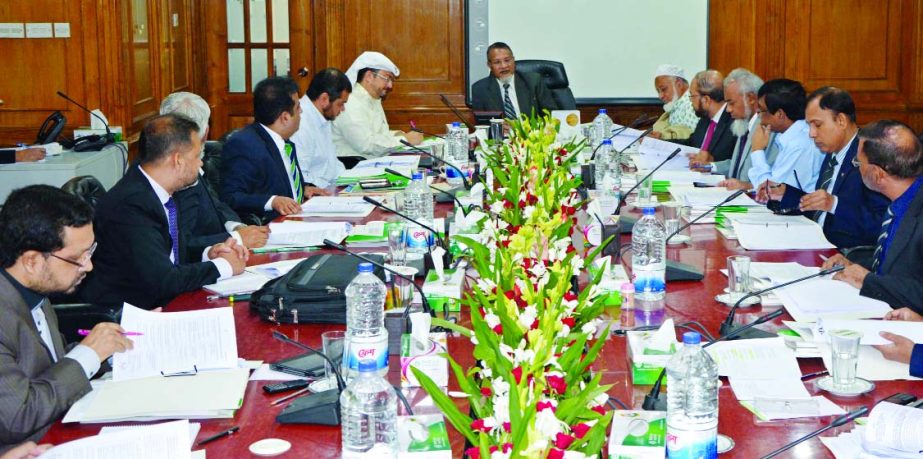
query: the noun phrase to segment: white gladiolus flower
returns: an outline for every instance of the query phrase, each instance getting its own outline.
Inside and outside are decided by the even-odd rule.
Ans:
[[[608,402],[609,398],[608,394],[604,392],[604,393],[599,394],[594,400],[597,406],[598,405],[604,405]]]
[[[534,206],[528,205],[523,210],[523,217],[527,219],[531,218],[534,213],[536,209]]]
[[[490,459],[508,459],[510,458],[510,454],[509,452],[505,453],[502,452],[502,449],[499,449],[490,454]]]
[[[491,329],[495,327],[500,324],[500,320],[498,316],[492,313],[488,312],[489,313],[485,314],[484,319],[487,324]]]
[[[490,211],[495,214],[498,214],[503,211],[504,207],[503,203],[502,201],[498,201],[493,203],[490,205]]]
[[[484,378],[491,378],[492,376],[492,370],[488,367],[485,365],[480,371],[480,375]]]
[[[505,395],[509,393],[510,387],[509,383],[505,379],[501,378],[493,378],[491,385],[492,389],[495,395],[495,398],[500,395]]]
[[[587,457],[584,453],[577,451],[569,451],[569,450],[564,452],[564,459],[587,459]]]
[[[479,344],[478,339],[477,341],[476,335],[472,334],[470,339],[471,339],[472,344],[475,345],[475,346]]]
[[[536,278],[540,279],[544,277],[547,272],[547,268],[543,262],[539,261],[534,264],[530,270],[530,271]]]
[[[542,410],[535,414],[535,427],[542,438],[551,439],[555,438],[556,434],[563,431],[566,426],[566,424],[557,418],[551,410]]]
[[[555,335],[561,338],[564,338],[569,334],[571,330],[569,326],[565,324],[562,324],[561,330]]]
[[[519,317],[519,322],[524,328],[529,329],[537,317],[537,311],[535,306],[530,305],[523,309]]]
[[[535,352],[531,349],[518,349],[514,351],[514,364],[529,363],[533,361],[535,357]]]
[[[597,330],[597,323],[596,318],[584,324],[581,328],[581,332],[586,333],[591,339]]]

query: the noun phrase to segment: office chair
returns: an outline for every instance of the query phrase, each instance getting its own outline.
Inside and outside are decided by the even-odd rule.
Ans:
[[[559,110],[574,110],[577,108],[575,99],[573,94],[569,87],[569,81],[563,64],[559,62],[546,60],[516,60],[516,69],[521,72],[531,72],[540,74],[544,82],[551,92]]]
[[[99,200],[106,192],[105,188],[98,179],[92,176],[78,176],[67,181],[61,188],[64,191],[79,198],[88,204],[95,210],[97,204]]]

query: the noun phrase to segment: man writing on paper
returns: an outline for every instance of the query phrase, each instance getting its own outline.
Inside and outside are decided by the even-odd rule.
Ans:
[[[288,140],[299,128],[301,109],[298,99],[298,87],[292,79],[280,77],[270,77],[258,83],[253,92],[254,122],[233,135],[225,144],[223,149],[221,197],[240,215],[252,214],[265,221],[274,219],[280,215],[288,215],[301,212],[301,202],[314,195],[326,195],[330,193],[305,183],[298,161],[296,147]]]
[[[200,177],[194,184],[176,193],[180,214],[188,218],[189,222],[183,223],[183,227],[192,230],[196,238],[201,238],[203,245],[210,245],[224,241],[230,236],[247,248],[257,248],[266,245],[269,232],[269,226],[245,225],[239,222],[240,217],[216,196],[217,192],[210,187],[204,177],[204,172],[201,168],[199,172]],[[185,92],[177,92],[169,95],[162,101],[159,114],[164,115],[173,113],[183,115],[194,121],[199,127],[199,133],[204,143],[207,138],[209,127],[210,109],[206,101],[196,94]]]
[[[658,97],[663,103],[664,112],[653,125],[653,131],[648,135],[665,140],[681,140],[689,138],[698,122],[698,118],[693,107],[688,90],[689,85],[683,69],[675,65],[663,64],[656,69],[654,82]]]
[[[490,75],[476,82],[472,87],[472,109],[478,111],[502,111],[505,119],[517,119],[522,115],[531,116],[533,112],[537,115],[541,115],[543,110],[553,111],[558,108],[541,75],[530,72],[520,72],[516,70],[516,62],[510,47],[504,42],[495,42],[487,48],[487,65],[490,70]]]
[[[832,87],[825,87],[817,90],[808,97],[806,120],[810,128],[810,135],[818,149],[825,154],[814,192],[809,193],[795,186],[785,185],[770,190],[771,198],[779,200],[781,209],[798,209],[805,213],[822,227],[828,240],[839,248],[875,245],[883,217],[889,202],[884,196],[864,186],[860,172],[852,163],[857,154],[859,142],[855,106],[851,97],[846,91]]]
[[[423,140],[423,134],[416,132],[391,131],[381,104],[392,90],[394,81],[400,74],[400,70],[390,59],[378,52],[366,51],[357,58],[346,72],[347,80],[356,82],[349,101],[345,104],[344,113],[335,120],[332,127],[333,141],[336,146],[338,156],[344,159],[344,163],[349,167],[356,164],[359,160],[384,156],[391,150],[403,146],[400,142],[402,138],[413,145],[419,145]]]
[[[0,310],[4,318],[0,323],[0,453],[26,440],[38,440],[71,405],[91,390],[89,379],[98,372],[101,363],[112,355],[132,348],[132,342],[124,337],[120,326],[113,323],[99,323],[80,344],[67,352],[57,325],[57,319],[47,295],[73,292],[93,266],[91,258],[96,247],[92,221],[92,209],[80,199],[56,188],[44,185],[34,185],[12,192],[0,211],[0,258],[3,268],[0,278]]]
[[[736,139],[730,129],[733,119],[726,109],[723,84],[723,75],[715,70],[705,70],[695,75],[690,85],[689,93],[692,105],[699,120],[692,134],[688,139],[678,141],[678,143],[700,148],[700,155],[709,155],[716,160],[730,159]]]
[[[806,93],[800,82],[787,79],[775,79],[765,83],[758,92],[758,111],[760,118],[761,128],[754,132],[751,147],[751,167],[748,173],[749,182],[758,186],[757,201],[764,202],[769,201],[769,189],[780,187],[783,182],[793,186],[801,185],[808,192],[814,191],[814,187],[818,177],[823,156],[815,146],[809,135],[809,127],[804,120],[806,100]],[[774,137],[775,157],[770,163],[767,150],[770,131],[778,134]]]
[[[862,264],[853,262],[838,254],[824,262],[824,269],[839,263],[847,267],[833,278],[842,280],[860,289],[860,294],[886,302],[893,308],[904,306],[919,307],[923,304],[923,227],[920,223],[923,212],[923,195],[920,191],[923,180],[923,147],[913,131],[901,122],[890,120],[882,120],[867,125],[859,131],[860,144],[853,165],[859,169],[865,186],[884,195],[891,201],[880,227],[876,248],[871,259]]]
[[[332,139],[332,123],[343,111],[352,91],[352,86],[348,78],[337,68],[327,68],[315,74],[305,94],[299,101],[302,112],[299,128],[291,138],[296,150],[302,174],[307,182],[321,188],[326,188],[335,184],[337,178],[346,169],[343,163],[337,158],[335,146]]]
[[[180,115],[161,115],[150,120],[142,131],[139,142],[140,164],[130,168],[126,174],[99,202],[95,223],[99,245],[93,260],[97,268],[89,277],[80,294],[85,301],[104,305],[121,306],[124,301],[147,310],[164,305],[180,294],[243,272],[248,255],[248,250],[229,237],[224,242],[207,247],[188,243],[188,232],[182,228],[183,218],[172,195],[198,180],[201,161],[202,144],[196,123]]]

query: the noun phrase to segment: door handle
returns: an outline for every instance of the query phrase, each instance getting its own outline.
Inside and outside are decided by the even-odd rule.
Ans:
[[[303,78],[308,76],[310,72],[308,68],[306,67],[301,67],[297,72],[299,76]]]

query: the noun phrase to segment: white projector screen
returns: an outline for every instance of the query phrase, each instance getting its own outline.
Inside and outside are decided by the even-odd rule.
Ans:
[[[469,85],[489,74],[486,64],[486,49],[490,43],[502,41],[510,46],[517,60],[536,59],[559,61],[564,64],[570,83],[570,87],[578,103],[657,103],[653,80],[655,69],[660,64],[669,63],[681,66],[690,77],[707,66],[708,32],[708,0],[469,0]]]

